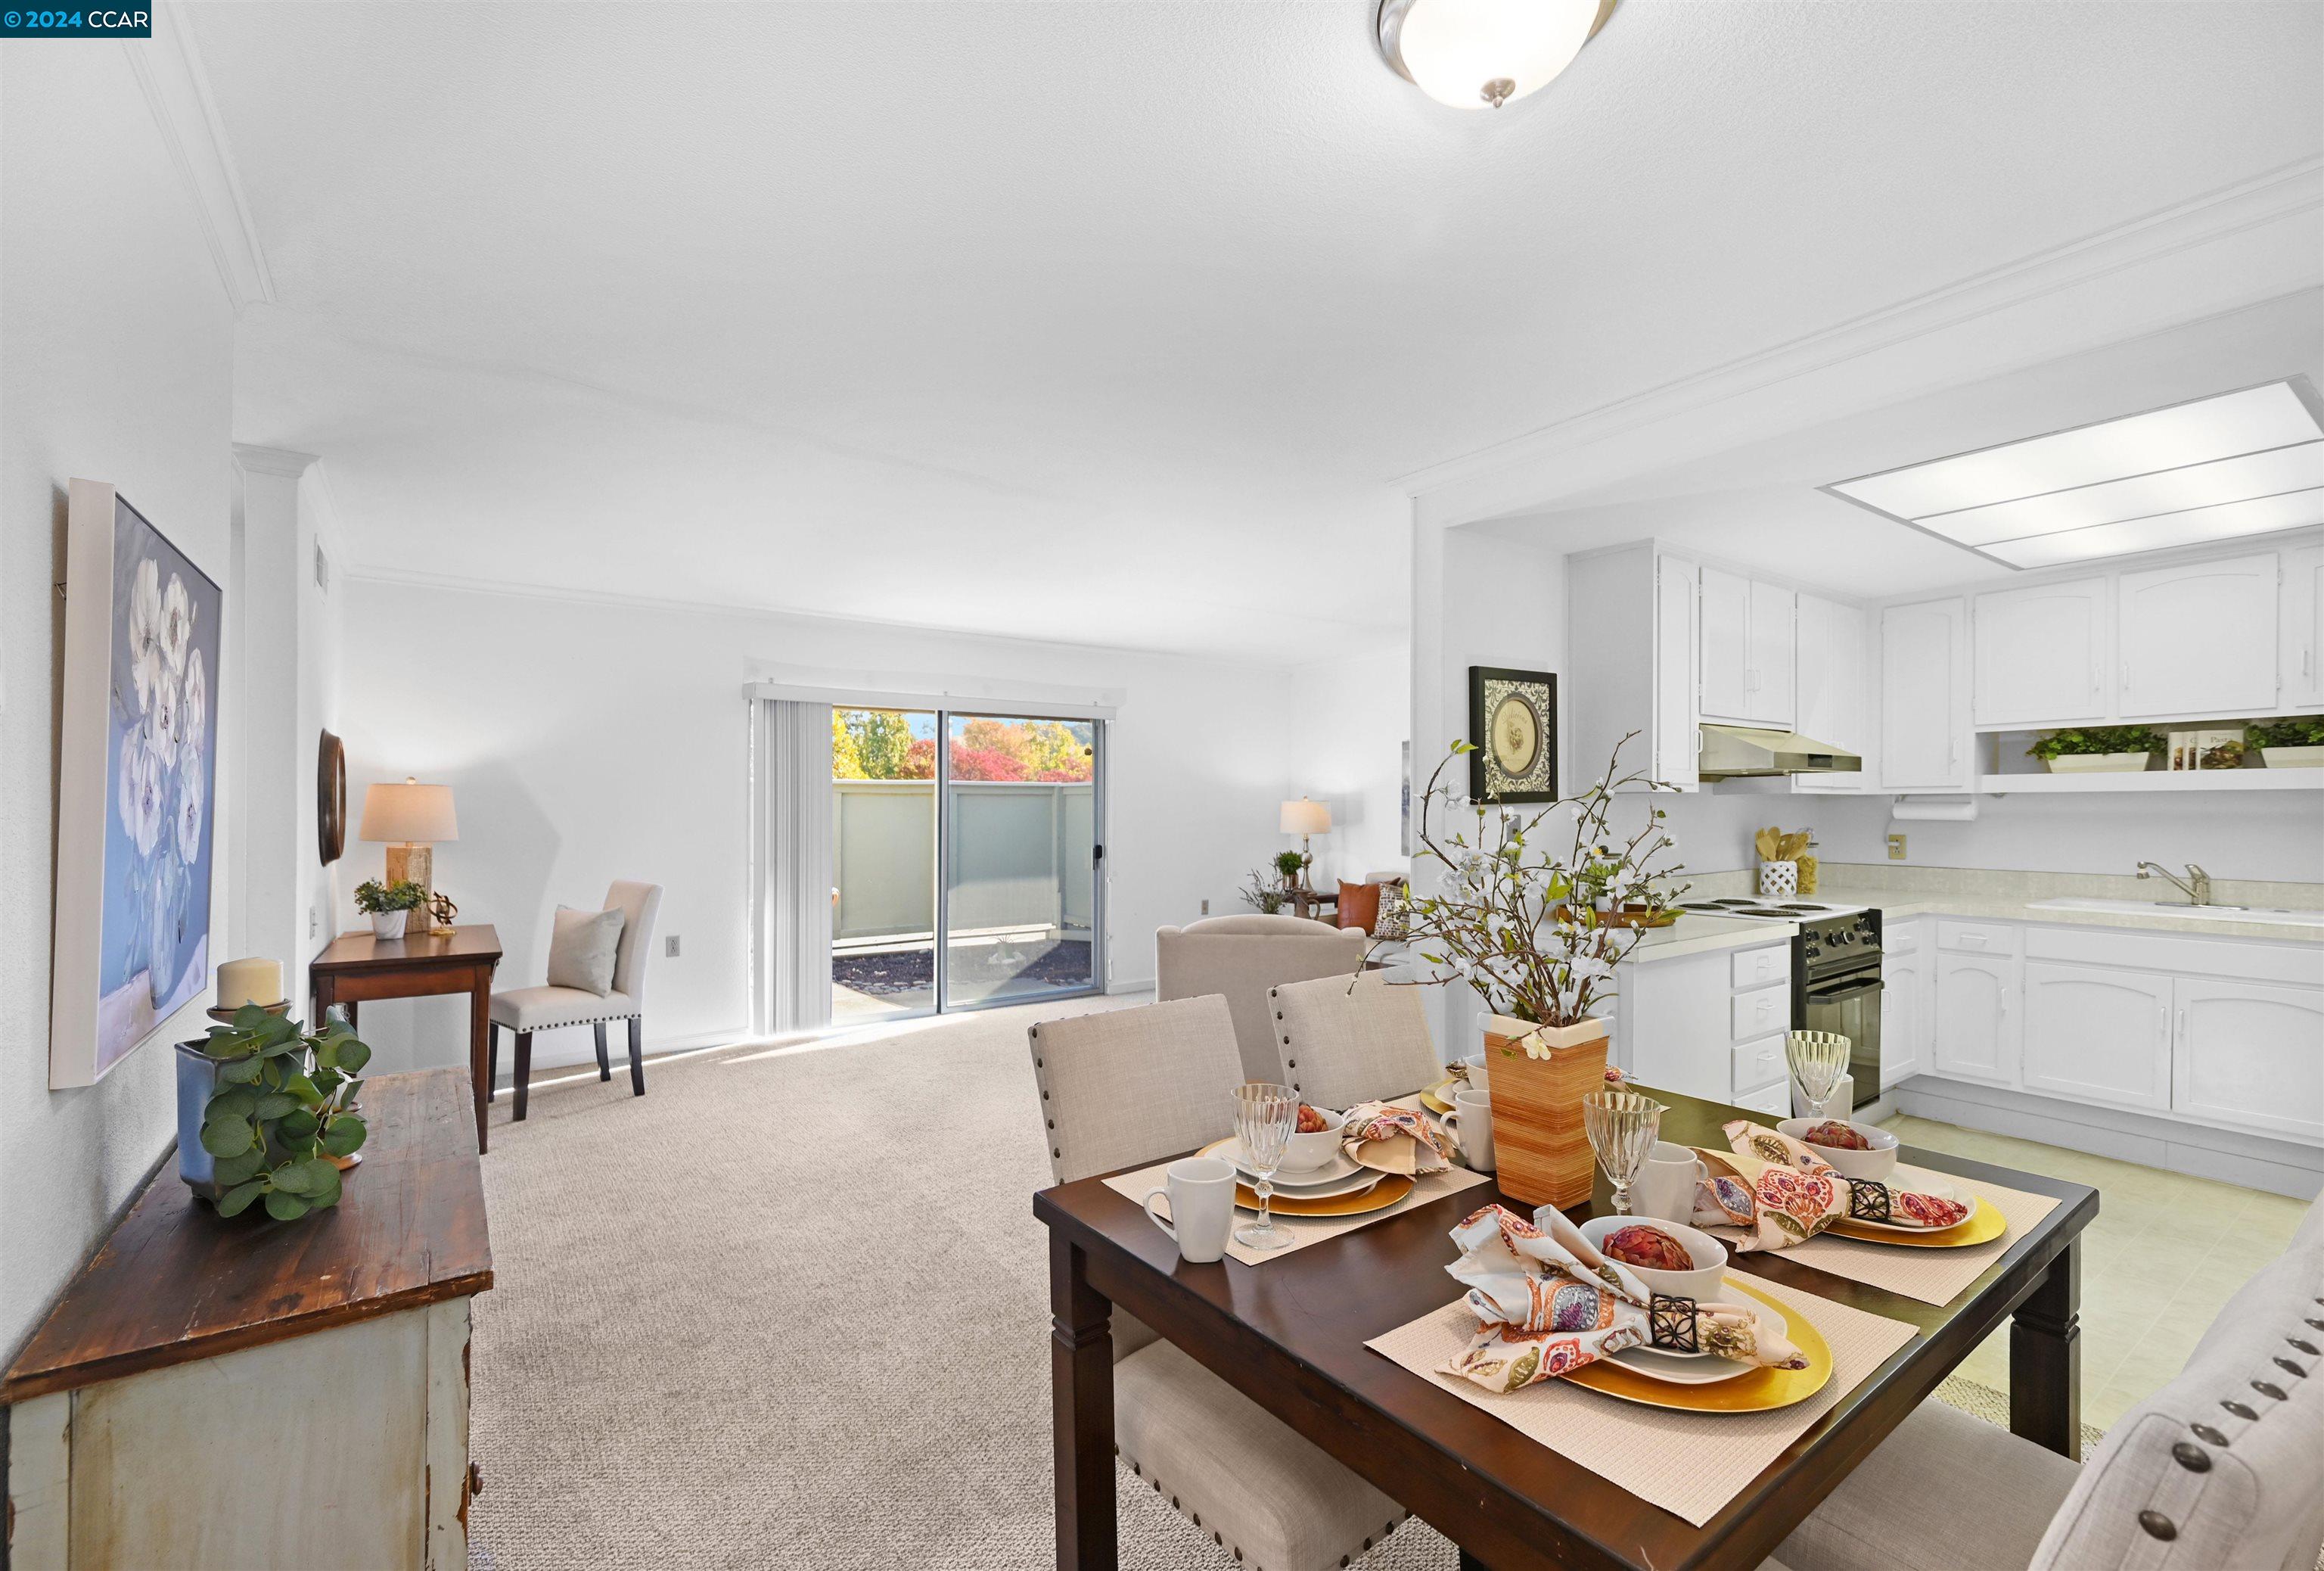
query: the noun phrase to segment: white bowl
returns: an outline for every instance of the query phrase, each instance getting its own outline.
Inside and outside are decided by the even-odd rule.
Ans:
[[[1654,1227],[1674,1237],[1689,1251],[1696,1270],[1674,1271],[1623,1264],[1653,1291],[1667,1296],[1683,1296],[1705,1303],[1721,1299],[1720,1281],[1729,1254],[1724,1244],[1708,1234],[1686,1225],[1640,1216],[1609,1215],[1593,1217],[1580,1224],[1583,1236],[1602,1252],[1604,1239],[1620,1228],[1636,1224]]]
[[[1293,1134],[1288,1141],[1279,1170],[1284,1173],[1309,1171],[1326,1166],[1342,1149],[1342,1131],[1346,1119],[1345,1113],[1318,1106],[1314,1109],[1328,1122],[1325,1131]]]
[[[1472,1088],[1489,1091],[1489,1077],[1485,1053],[1480,1052],[1465,1056],[1462,1061],[1467,1069],[1467,1085]]]
[[[1883,1180],[1892,1172],[1898,1160],[1898,1141],[1896,1135],[1874,1126],[1841,1119],[1821,1121],[1806,1118],[1783,1120],[1777,1126],[1780,1132],[1806,1145],[1843,1177],[1851,1179]],[[1869,1141],[1873,1149],[1861,1151],[1824,1146],[1807,1140],[1805,1132],[1819,1122],[1840,1122]]]

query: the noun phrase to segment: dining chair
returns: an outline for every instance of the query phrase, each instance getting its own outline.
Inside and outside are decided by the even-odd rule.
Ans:
[[[1278,984],[1334,975],[1344,977],[1360,970],[1368,940],[1364,931],[1290,915],[1253,913],[1205,919],[1183,928],[1163,927],[1157,931],[1157,1000],[1166,1001],[1216,994],[1226,999],[1246,1078],[1281,1082],[1284,1077],[1267,992]]]
[[[1116,1446],[1123,1463],[1242,1565],[1259,1571],[1325,1571],[1360,1557],[1385,1538],[1407,1514],[1401,1507],[1135,1319],[1117,1310],[1112,1317]],[[1041,1022],[1028,1031],[1053,1177],[1061,1183],[1172,1158],[1229,1133],[1232,1124],[1230,1094],[1246,1077],[1228,1003],[1214,994]]]
[[[1306,1102],[1341,1111],[1360,1102],[1393,1099],[1435,1083],[1443,1075],[1417,988],[1388,984],[1384,972],[1371,971],[1351,979],[1343,975],[1291,984],[1268,990],[1270,1009],[1287,1080]]]
[[[536,1031],[586,1024],[593,1026],[601,1082],[612,1078],[606,1031],[609,1023],[627,1022],[630,1074],[634,1095],[645,1095],[642,1053],[643,984],[662,889],[658,885],[615,880],[600,909],[624,912],[609,993],[601,994],[578,987],[543,985],[494,993],[490,999],[487,1099],[496,1098],[500,1034],[504,1026],[515,1033],[512,1119],[522,1122],[527,1115],[532,1037]]]
[[[2291,1249],[2245,1284],[2208,1329],[2175,1381],[2122,1417],[2086,1463],[2079,1464],[1935,1400],[1923,1402],[1777,1548],[1791,1571],[2089,1571],[2142,1567],[2142,1571],[2311,1571],[2324,1543],[2324,1241],[2314,1208]]]

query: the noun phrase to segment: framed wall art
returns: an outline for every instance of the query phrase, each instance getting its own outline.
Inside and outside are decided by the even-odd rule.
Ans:
[[[1478,749],[1470,754],[1471,799],[1508,803],[1548,802],[1558,799],[1556,699],[1556,678],[1554,673],[1475,666],[1470,669],[1470,736]]]
[[[107,484],[73,478],[69,495],[64,662],[51,992],[51,1086],[91,1085],[153,1036],[173,1013],[203,993],[208,983],[223,596],[219,586]]]

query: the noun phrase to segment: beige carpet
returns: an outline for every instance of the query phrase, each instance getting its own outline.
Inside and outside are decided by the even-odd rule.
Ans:
[[[704,1054],[649,1066],[650,1095],[633,1100],[624,1075],[536,1088],[523,1125],[500,1097],[484,1169],[498,1285],[476,1302],[472,1445],[485,1485],[471,1513],[473,1564],[495,1571],[621,1566],[1013,1568],[1047,1565],[1052,1550],[1045,1239],[1029,1198],[1048,1179],[1024,1032],[1028,1020],[1099,1005],[1084,1003],[964,1016],[845,1047]],[[1124,1473],[1120,1501],[1123,1566],[1157,1571],[1231,1571],[1233,1560]],[[1363,1562],[1372,1571],[1452,1567],[1452,1547],[1416,1521]]]

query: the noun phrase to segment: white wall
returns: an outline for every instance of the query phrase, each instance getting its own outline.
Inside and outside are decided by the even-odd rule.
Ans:
[[[1409,645],[1400,640],[1380,648],[1296,667],[1291,673],[1291,794],[1309,796],[1331,805],[1333,827],[1330,834],[1314,843],[1315,883],[1327,888],[1338,878],[1358,882],[1372,873],[1404,869],[1408,864],[1401,846],[1402,745],[1408,736],[1411,682]],[[1296,843],[1287,836],[1281,842],[1286,849]]]
[[[356,813],[366,784],[410,775],[454,786],[462,838],[436,849],[436,883],[460,903],[462,920],[496,924],[508,954],[497,982],[504,989],[540,982],[555,905],[595,906],[613,877],[646,879],[665,886],[644,1021],[650,1046],[733,1040],[749,1028],[746,681],[776,667],[949,675],[991,695],[1068,684],[1121,691],[1109,763],[1110,970],[1116,989],[1151,982],[1154,928],[1231,909],[1243,875],[1278,848],[1277,808],[1290,783],[1290,673],[1236,664],[819,619],[622,604],[348,578],[341,609],[347,637],[340,707]],[[461,1061],[466,1039],[456,1003],[423,1001],[366,1006],[363,1033],[381,1052],[377,1071]],[[337,881],[342,899],[383,867],[383,847],[353,841]],[[589,1032],[575,1029],[537,1041],[536,1063],[573,1062],[591,1055]],[[659,938],[681,937],[680,957],[663,957]],[[355,927],[357,914],[343,902],[337,925]]]
[[[109,481],[232,595],[228,531],[233,313],[170,152],[119,45],[17,43],[0,48],[0,1354],[12,1354],[174,1135],[174,1074],[169,1042],[194,1034],[206,993],[97,1086],[57,1093],[47,1089],[53,793],[63,603],[51,587],[62,578],[66,485],[75,476]],[[226,836],[232,779],[222,759],[218,835]],[[213,931],[226,930],[223,892],[213,904]],[[231,846],[219,845],[216,864],[231,866]]]

